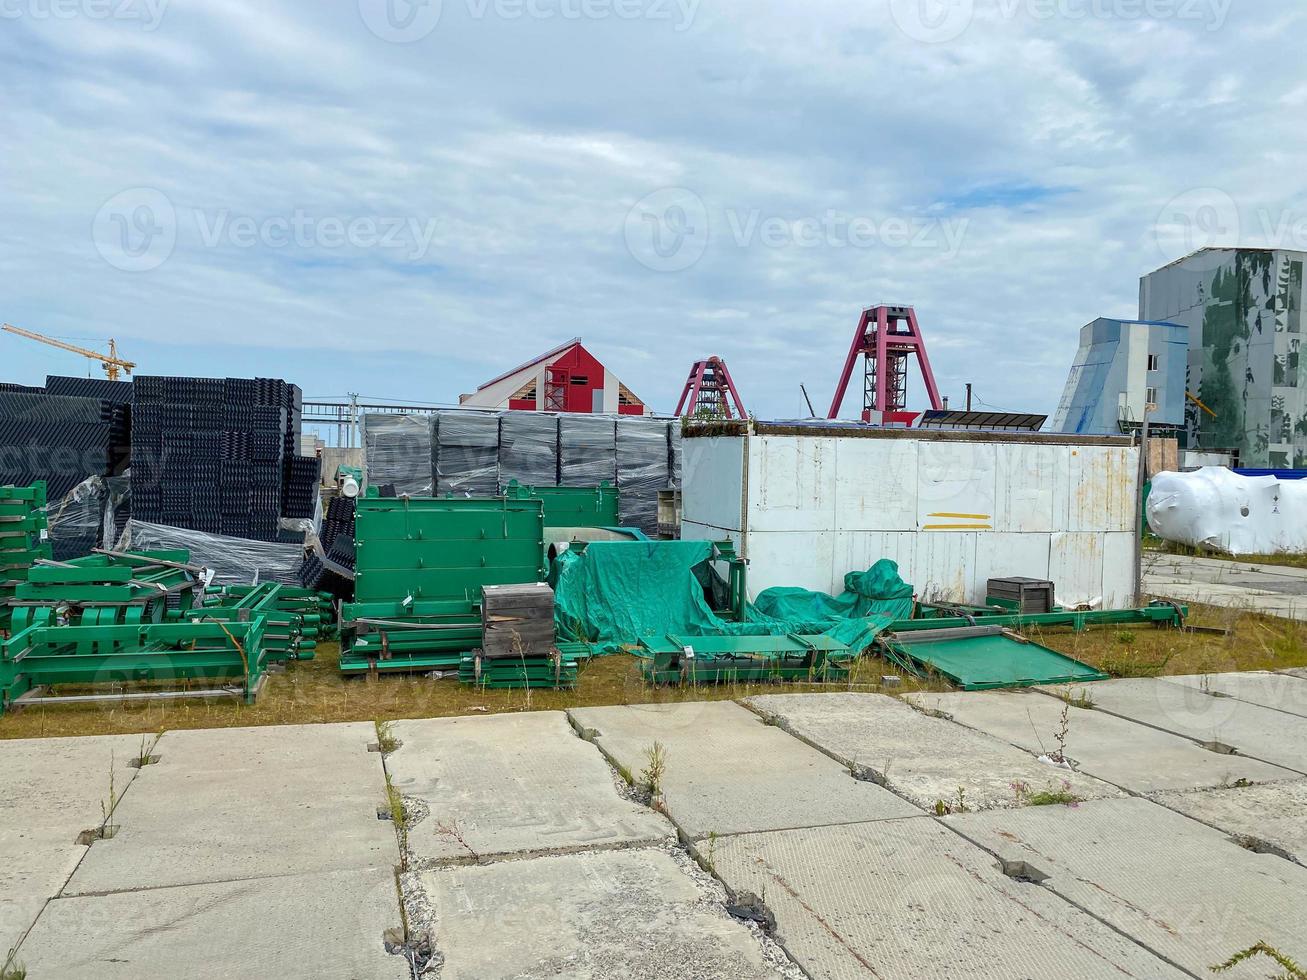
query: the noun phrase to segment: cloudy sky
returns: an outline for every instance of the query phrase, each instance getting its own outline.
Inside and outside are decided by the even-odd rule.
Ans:
[[[96,345],[112,335],[143,373],[285,376],[313,396],[363,395],[443,404],[526,357],[578,335],[649,404],[670,412],[693,359],[724,355],[750,409],[763,418],[802,414],[801,381],[824,410],[862,306],[883,302],[915,305],[943,392],[958,400],[969,380],[984,407],[1052,412],[1083,324],[1096,316],[1135,316],[1139,275],[1206,243],[1307,246],[1305,45],[1307,14],[1300,5],[1244,0],[240,0],[0,0],[0,284],[0,320]],[[86,374],[83,359],[0,334],[0,379],[36,383],[47,373]]]

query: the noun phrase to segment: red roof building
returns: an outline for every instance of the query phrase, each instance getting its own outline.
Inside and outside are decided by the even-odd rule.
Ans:
[[[579,337],[574,339],[479,386],[475,393],[460,395],[460,405],[469,408],[480,408],[633,415],[650,414],[649,409],[609,370],[583,346]]]

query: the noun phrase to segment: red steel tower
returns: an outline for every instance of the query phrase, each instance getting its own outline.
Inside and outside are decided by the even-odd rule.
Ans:
[[[732,400],[740,418],[747,418],[747,412],[722,358],[713,356],[696,362],[692,367],[675,412],[677,416],[705,416],[732,418]]]
[[[909,357],[916,356],[932,410],[942,409],[942,403],[927,355],[924,341],[913,308],[909,306],[881,306],[864,309],[828,413],[830,419],[837,418],[859,356],[864,360],[864,397],[861,417],[864,422],[872,422],[872,412],[879,413],[880,422],[910,422],[920,413],[906,411],[906,401]]]

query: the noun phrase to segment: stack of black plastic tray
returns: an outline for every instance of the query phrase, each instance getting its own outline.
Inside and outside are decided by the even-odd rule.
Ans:
[[[308,554],[300,571],[300,579],[303,587],[328,592],[341,599],[353,599],[353,581],[341,572],[352,573],[355,567],[354,531],[355,527],[355,502],[352,498],[335,497],[329,503],[322,522],[320,540],[326,562],[313,553]]]
[[[132,512],[136,520],[262,541],[277,541],[287,469],[287,449],[299,444],[299,388],[278,379],[229,379],[141,376],[136,379],[132,421]],[[293,464],[296,473],[302,472],[302,464]]]
[[[303,457],[292,455],[285,460],[285,479],[283,485],[283,517],[302,519],[313,518],[318,498],[320,482],[320,459],[316,457]]]
[[[53,505],[89,476],[110,476],[114,409],[109,403],[95,398],[59,396],[33,392],[2,392],[0,396],[0,484],[29,485],[39,480],[46,481],[48,501]]]

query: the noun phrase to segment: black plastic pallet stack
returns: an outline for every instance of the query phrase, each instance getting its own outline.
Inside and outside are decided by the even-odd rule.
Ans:
[[[319,493],[321,460],[317,457],[290,456],[285,463],[285,479],[283,485],[283,516],[300,519],[313,518]]]
[[[338,598],[349,600],[354,597],[353,582],[336,571],[336,567],[353,571],[355,567],[355,500],[337,496],[331,500],[324,515],[321,528],[320,541],[327,559],[326,563],[314,553],[308,554],[300,571],[300,582],[303,587],[330,593]]]
[[[261,541],[276,541],[283,509],[283,487],[288,472],[301,473],[307,468],[286,451],[298,445],[301,402],[298,388],[278,379],[220,379],[153,376],[138,376],[132,406],[132,512],[136,520]]]
[[[28,485],[39,480],[46,482],[48,500],[53,504],[90,476],[111,476],[114,409],[108,402],[93,398],[60,396],[38,393],[2,392],[0,396],[0,484]]]

